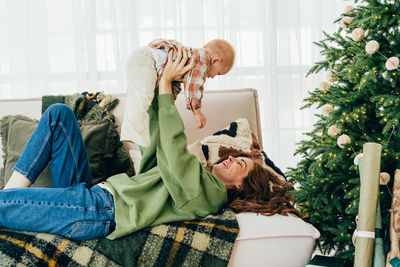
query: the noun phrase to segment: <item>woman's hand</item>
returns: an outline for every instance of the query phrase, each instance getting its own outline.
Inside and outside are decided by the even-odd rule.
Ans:
[[[193,68],[195,61],[194,63],[194,59],[193,55],[187,65],[188,57],[186,50],[183,48],[178,48],[178,51],[177,56],[175,60],[173,60],[173,50],[170,51],[168,55],[168,59],[161,76],[160,83],[161,81],[163,82],[170,83],[173,81],[180,81],[182,80],[182,76],[188,71]]]

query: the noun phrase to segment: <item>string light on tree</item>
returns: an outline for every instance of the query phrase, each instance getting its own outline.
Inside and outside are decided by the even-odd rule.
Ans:
[[[376,40],[372,40],[368,42],[367,41],[363,39],[365,35],[365,31],[361,28],[357,28],[352,31],[351,36],[351,37],[354,41],[358,42],[362,40],[367,43],[366,44],[365,49],[368,54],[373,54],[377,52],[386,59],[385,68],[388,70],[393,70],[398,69],[400,61],[398,57],[392,57],[388,58],[379,52],[379,44]],[[387,74],[387,73],[382,73],[382,78],[383,76],[386,80]],[[393,77],[397,74],[393,73]],[[376,69],[373,70],[376,72]],[[389,53],[391,52],[390,50]]]
[[[327,254],[334,246],[336,255],[350,260],[354,259],[354,248],[352,248],[348,229],[355,230],[354,219],[358,211],[360,182],[359,173],[363,142],[377,142],[382,144],[381,169],[387,172],[380,175],[381,186],[388,187],[387,183],[392,175],[393,163],[400,161],[400,147],[398,143],[400,137],[391,132],[392,125],[398,126],[400,118],[400,81],[399,77],[400,63],[400,39],[396,37],[400,32],[400,1],[396,0],[393,5],[389,5],[390,0],[376,1],[361,0],[364,2],[356,7],[348,6],[336,21],[340,26],[334,34],[323,33],[327,37],[316,43],[321,50],[322,60],[315,63],[307,75],[326,71],[325,81],[305,99],[305,108],[316,104],[321,107],[321,115],[317,115],[319,120],[314,126],[314,130],[306,133],[311,139],[301,143],[296,153],[301,154],[305,160],[301,161],[288,173],[288,177],[298,175],[292,181],[299,184],[297,197],[302,200],[302,209],[310,215],[310,221],[320,228],[333,230],[321,232],[322,247]],[[380,192],[381,208],[383,222],[388,226],[391,201],[389,188]],[[322,213],[328,216],[330,220],[321,220]],[[351,177],[350,183],[343,182]],[[323,180],[325,186],[320,186]],[[336,207],[346,207],[341,209]]]

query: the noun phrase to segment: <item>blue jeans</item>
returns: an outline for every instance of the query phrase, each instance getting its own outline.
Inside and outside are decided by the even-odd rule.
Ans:
[[[51,233],[64,236],[73,239],[87,240],[107,236],[115,227],[115,212],[112,195],[106,190],[96,185],[91,187],[92,175],[85,145],[75,115],[68,106],[61,104],[55,104],[47,109],[13,169],[23,175],[33,183],[49,162],[52,176],[52,188],[22,188],[8,189],[0,191],[0,226],[20,230]]]

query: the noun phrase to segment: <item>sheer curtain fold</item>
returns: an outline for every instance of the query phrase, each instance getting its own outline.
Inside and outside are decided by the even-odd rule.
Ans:
[[[319,51],[311,42],[322,39],[322,31],[332,32],[336,26],[333,22],[349,3],[342,0],[323,1],[319,0],[152,0],[142,1],[136,0],[0,0],[0,99],[36,97],[48,94],[65,94],[80,91],[104,91],[108,93],[120,93],[125,91],[125,63],[131,51],[146,44],[155,38],[176,39],[187,45],[201,47],[211,39],[220,38],[228,40],[236,49],[237,57],[235,66],[229,74],[207,81],[205,89],[257,88],[259,95],[265,152],[283,169],[295,165],[297,159],[292,156],[295,149],[295,143],[302,139],[302,133],[312,127],[314,110],[299,111],[304,97],[324,79],[324,75],[316,75],[306,79],[304,74],[320,56]]]

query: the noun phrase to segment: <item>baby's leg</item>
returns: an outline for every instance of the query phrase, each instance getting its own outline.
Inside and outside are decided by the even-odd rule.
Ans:
[[[155,66],[155,61],[149,47],[145,47],[135,51],[129,56],[126,69],[127,75],[127,100],[125,105],[124,118],[121,128],[121,140],[134,142],[142,146],[147,146],[150,144],[149,121],[149,116],[147,111],[151,104],[153,98],[157,78],[157,74]]]

